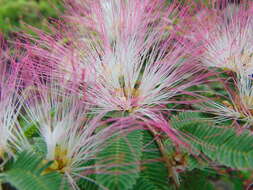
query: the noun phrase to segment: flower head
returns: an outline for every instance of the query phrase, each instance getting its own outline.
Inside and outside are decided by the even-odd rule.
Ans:
[[[96,79],[93,86],[88,89],[89,101],[99,109],[106,111],[126,111],[132,113],[141,112],[145,115],[148,115],[148,110],[152,110],[154,106],[166,105],[170,99],[177,95],[182,93],[185,89],[201,81],[202,77],[196,78],[191,81],[188,80],[198,72],[201,72],[201,68],[198,65],[190,64],[184,60],[183,50],[184,48],[179,45],[170,49],[169,47],[164,46],[146,48],[150,46],[149,42],[143,42],[143,48],[139,50],[137,45],[138,41],[133,39],[126,44],[122,42],[118,42],[113,50],[101,56],[97,55],[96,60],[94,60],[94,75]]]
[[[20,78],[20,73],[22,68],[21,64],[17,60],[18,58],[14,56],[10,56],[10,53],[8,47],[3,45],[4,43],[2,39],[0,39],[0,108],[1,106],[0,113],[0,158],[3,159],[5,153],[12,155],[17,151],[21,151],[25,149],[29,148],[29,144],[20,126],[19,127],[18,117],[20,113],[20,109],[23,103],[19,101],[20,91],[22,85],[22,81]]]
[[[45,171],[45,173],[57,171],[64,175],[73,189],[77,189],[76,180],[81,178],[93,181],[87,175],[100,172],[101,168],[106,168],[106,165],[101,166],[93,165],[89,165],[89,162],[96,159],[97,154],[105,147],[109,138],[127,132],[123,126],[119,127],[113,125],[107,125],[107,123],[102,121],[100,116],[94,117],[88,113],[88,107],[84,104],[76,90],[76,86],[65,80],[61,81],[57,81],[52,75],[49,80],[43,79],[39,76],[32,87],[31,85],[26,91],[26,96],[24,109],[26,110],[24,117],[31,123],[35,124],[46,146],[45,155],[45,162],[52,161],[52,164]]]
[[[124,5],[131,7],[131,9],[116,8],[109,9],[120,15],[129,15],[130,17],[122,17],[120,26],[110,23],[110,27],[114,27],[118,28],[120,32],[113,33],[114,38],[106,34],[113,31],[105,27],[100,32],[98,36],[99,45],[91,41],[91,45],[85,49],[89,56],[82,63],[89,66],[89,71],[92,78],[87,85],[87,102],[94,108],[91,110],[97,114],[105,114],[112,111],[117,111],[130,114],[134,119],[140,119],[149,118],[152,122],[156,120],[157,124],[153,126],[167,133],[171,138],[175,139],[175,134],[170,130],[165,130],[164,121],[161,117],[164,110],[168,115],[169,109],[165,106],[172,101],[175,96],[183,94],[187,88],[200,83],[207,75],[203,74],[203,67],[190,58],[189,54],[191,47],[186,47],[176,40],[172,31],[165,39],[163,34],[170,18],[176,17],[175,11],[171,8],[176,6],[172,4],[166,11],[167,14],[163,15],[162,3],[150,12],[146,3],[142,4],[135,1],[119,1]],[[107,20],[100,19],[100,26],[108,26]],[[103,13],[103,5],[97,13]],[[118,22],[114,18],[111,22]],[[117,1],[109,1],[108,2],[114,3]],[[171,128],[168,124],[166,128]]]
[[[45,48],[35,47],[31,48],[36,58],[43,56],[42,61],[46,56],[46,62],[39,63],[43,65],[47,64],[54,67],[56,72],[69,80],[75,79],[87,87],[83,94],[83,98],[87,104],[91,107],[92,112],[98,115],[105,115],[109,112],[118,111],[122,113],[129,113],[133,118],[138,119],[147,117],[152,120],[157,120],[165,110],[168,115],[169,109],[165,106],[172,101],[175,96],[185,93],[187,88],[200,83],[207,76],[202,70],[203,67],[190,58],[189,53],[193,52],[192,46],[188,46],[182,45],[180,41],[175,38],[173,29],[168,30],[168,26],[176,24],[175,20],[179,14],[183,14],[184,9],[177,9],[179,5],[175,3],[167,6],[164,1],[158,0],[153,1],[149,0],[136,1],[134,0],[111,0],[101,1],[75,1],[73,7],[69,11],[68,19],[70,19],[70,29],[74,35],[68,35],[68,43],[60,44],[61,40],[53,40],[53,38],[42,35],[42,39],[40,44],[45,44]],[[66,77],[66,71],[73,77]],[[164,126],[160,124],[156,126]]]
[[[87,98],[90,103],[95,106],[94,110],[99,112],[120,111],[149,116],[151,117],[154,110],[156,110],[156,106],[163,106],[169,103],[170,99],[181,93],[187,88],[200,82],[204,77],[201,72],[202,70],[201,66],[189,58],[185,50],[193,47],[187,47],[176,41],[173,32],[165,38],[163,36],[165,26],[170,23],[168,18],[173,18],[177,15],[174,10],[175,5],[171,5],[168,9],[162,8],[161,2],[152,9],[148,9],[148,1],[142,4],[135,1],[119,1],[123,6],[131,7],[131,9],[123,9],[120,5],[118,9],[109,9],[120,15],[128,15],[132,18],[124,17],[120,18],[124,24],[119,27],[120,31],[114,41],[110,43],[110,37],[103,35],[99,40],[103,42],[98,46],[89,46],[86,50],[90,56],[85,59],[84,64],[89,65],[89,71],[93,78],[90,83],[87,93]],[[100,20],[100,25],[104,26],[108,25],[107,20]],[[112,32],[105,27],[102,33]],[[116,3],[116,1],[111,0],[110,3]],[[103,5],[101,10],[96,12],[103,12]],[[193,76],[199,73],[198,78]],[[163,14],[166,10],[168,14]],[[111,22],[117,22],[112,19]]]
[[[227,96],[217,96],[215,100],[209,100],[201,104],[201,110],[216,115],[213,119],[217,122],[222,122],[230,120],[236,122],[240,126],[244,122],[243,126],[247,128],[252,126],[253,118],[253,93],[252,78],[248,76],[243,73],[238,73],[237,78],[232,81],[228,81],[224,83],[225,91]]]
[[[148,23],[150,26],[155,21],[161,17],[161,14],[165,14],[165,10],[163,10],[164,2],[160,0],[151,1],[149,0],[143,0],[139,1],[131,0],[97,0],[95,1],[85,1],[87,2],[74,1],[73,5],[69,8],[67,12],[67,17],[72,21],[69,23],[75,23],[75,27],[81,32],[79,34],[89,41],[91,37],[98,37],[102,39],[101,43],[112,43],[117,39],[135,35],[143,36],[142,30],[146,28]],[[171,10],[169,12],[173,11],[171,6]]]
[[[244,71],[248,75],[252,74],[253,70],[253,65],[252,54],[253,50],[252,48],[253,38],[252,11],[249,7],[250,3],[245,2],[240,5],[232,5],[226,4],[226,9],[218,10],[214,8],[207,10],[207,14],[216,18],[214,19],[204,20],[196,25],[196,38],[202,40],[203,43],[202,46],[204,50],[201,59],[204,65],[211,67],[215,67],[236,72]]]

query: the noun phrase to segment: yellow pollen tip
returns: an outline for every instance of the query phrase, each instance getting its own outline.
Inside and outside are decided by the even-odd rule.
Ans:
[[[49,166],[49,169],[54,170],[58,170],[59,168],[59,164],[57,160],[52,161],[54,162]]]
[[[57,171],[61,173],[65,173],[65,172],[70,170],[69,163],[70,165],[70,159],[67,157],[68,151],[67,149],[63,149],[62,147],[58,146],[56,146],[55,150],[54,159],[51,165],[43,172],[44,174],[49,173],[55,171]],[[49,163],[48,162],[48,160],[43,160],[43,164]]]
[[[169,26],[165,26],[165,30],[169,31],[173,30],[173,26],[171,25],[167,25]]]
[[[5,152],[1,147],[0,149],[0,158],[3,158],[5,153]]]

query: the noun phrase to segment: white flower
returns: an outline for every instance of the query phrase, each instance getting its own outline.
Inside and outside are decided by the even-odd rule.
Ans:
[[[76,87],[62,81],[58,82],[52,80],[45,85],[36,83],[36,85],[27,90],[28,97],[25,102],[25,107],[27,120],[35,124],[38,128],[39,132],[45,143],[47,148],[44,162],[53,161],[49,168],[45,170],[45,172],[58,171],[64,174],[69,183],[73,189],[79,189],[76,184],[76,180],[81,178],[95,182],[87,176],[92,169],[94,173],[98,171],[102,168],[106,168],[106,165],[102,166],[88,165],[89,161],[96,159],[96,155],[105,147],[109,138],[125,132],[124,127],[120,126],[120,128],[114,125],[106,126],[104,122],[101,121],[101,116],[92,117],[88,115],[87,108],[78,95],[74,93]]]
[[[199,28],[200,35],[203,37],[204,42],[203,46],[204,50],[204,53],[201,60],[206,66],[216,67],[224,69],[231,70],[235,72],[239,72],[243,71],[250,76],[253,72],[253,61],[252,57],[253,53],[253,30],[252,17],[250,11],[245,8],[245,5],[242,5],[235,8],[233,7],[229,7],[221,12],[213,11],[213,14],[217,14],[216,19],[212,19],[212,23],[202,23]],[[230,14],[228,14],[228,10],[230,10]]]
[[[18,77],[19,72],[21,67],[17,63],[11,62],[11,65],[7,65],[7,59],[1,60],[1,54],[0,57],[0,113],[0,158],[4,159],[3,158],[5,153],[14,156],[15,151],[22,151],[30,147],[28,141],[23,132],[18,122],[18,118],[22,104],[19,100],[20,100],[19,95],[19,90],[20,86],[19,85],[21,81]]]
[[[246,122],[246,126],[248,126],[252,125],[253,121],[253,93],[252,78],[246,75],[244,74],[246,73],[240,74],[240,72],[237,76],[237,80],[234,83],[235,87],[230,87],[229,85],[225,88],[228,95],[226,100],[224,100],[220,102],[212,100],[209,100],[204,103],[201,104],[201,109],[209,113],[215,114],[217,116],[214,118],[216,122],[219,122],[229,120],[239,121],[244,121]]]

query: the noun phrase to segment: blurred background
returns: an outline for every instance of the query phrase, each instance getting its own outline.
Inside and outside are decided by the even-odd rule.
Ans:
[[[0,31],[6,36],[12,36],[15,32],[25,30],[29,30],[26,24],[39,28],[46,31],[51,20],[57,19],[63,10],[63,7],[60,0],[0,0]]]

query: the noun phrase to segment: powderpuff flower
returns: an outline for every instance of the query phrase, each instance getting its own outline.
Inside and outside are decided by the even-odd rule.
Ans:
[[[96,76],[96,80],[88,88],[86,94],[87,102],[94,107],[92,111],[97,114],[104,114],[115,111],[121,112],[122,116],[126,113],[135,119],[139,119],[151,122],[153,126],[165,132],[170,137],[174,139],[179,134],[168,125],[164,125],[163,113],[169,114],[170,109],[165,106],[173,101],[176,96],[188,93],[186,89],[195,85],[202,83],[205,78],[209,75],[203,72],[202,67],[197,64],[186,62],[183,52],[184,48],[179,46],[169,49],[161,46],[155,47],[150,51],[146,49],[147,45],[143,43],[144,47],[141,52],[137,52],[134,39],[127,44],[118,43],[113,51],[101,57],[97,56],[97,60],[93,63],[94,67],[93,75]],[[154,121],[163,124],[154,125]]]
[[[86,176],[93,173],[100,173],[108,167],[105,165],[86,165],[90,161],[95,160],[97,155],[106,145],[108,139],[121,133],[127,133],[123,126],[118,127],[114,124],[108,125],[104,122],[101,121],[101,117],[99,116],[91,118],[87,113],[87,108],[73,90],[75,87],[63,82],[56,81],[51,78],[51,80],[42,80],[46,83],[41,85],[38,81],[32,86],[26,90],[26,96],[24,108],[26,112],[24,117],[27,121],[35,124],[39,132],[39,133],[46,145],[45,162],[52,161],[53,163],[44,171],[47,172],[58,171],[64,175],[72,189],[79,189],[76,183],[77,179],[82,179],[89,180],[95,183],[97,183],[90,178]]]
[[[92,112],[99,115],[106,115],[106,113],[113,111],[119,111],[123,113],[130,113],[132,117],[138,119],[147,117],[154,121],[158,121],[159,125],[164,129],[164,123],[163,119],[158,120],[164,110],[169,111],[165,105],[172,102],[174,97],[183,93],[190,94],[184,91],[189,87],[199,84],[207,76],[202,70],[202,66],[198,64],[189,58],[189,54],[195,51],[190,51],[192,47],[187,47],[176,41],[172,31],[165,38],[164,33],[165,29],[178,14],[183,14],[184,9],[177,9],[178,5],[165,6],[165,1],[158,1],[145,0],[141,1],[129,0],[124,1],[108,0],[105,1],[88,1],[83,3],[81,7],[74,6],[72,13],[72,24],[77,23],[77,28],[91,28],[91,30],[84,30],[84,32],[71,35],[69,43],[63,45],[46,36],[42,35],[44,40],[40,40],[45,48],[36,47],[30,48],[37,57],[43,56],[42,61],[45,57],[50,66],[61,68],[60,73],[66,76],[62,70],[65,69],[76,79],[84,78],[82,82],[87,88],[83,96],[87,104],[92,107]],[[80,39],[83,37],[89,39],[84,41]],[[85,6],[83,14],[81,10]],[[87,12],[87,6],[91,8]],[[83,31],[78,29],[71,31]],[[74,3],[80,3],[78,0]],[[188,49],[187,53],[184,52]]]
[[[138,2],[129,0],[127,1],[119,1],[109,0],[105,2],[118,7],[118,8],[108,9],[106,14],[129,15],[129,17],[122,16],[121,21],[124,24],[118,27],[120,31],[114,41],[108,45],[111,37],[106,34],[112,31],[108,29],[108,20],[102,18],[97,26],[102,26],[101,33],[103,34],[100,41],[104,42],[96,46],[88,46],[85,50],[89,56],[80,64],[89,65],[89,72],[92,77],[87,92],[87,98],[90,103],[95,106],[95,110],[101,112],[116,111],[141,112],[145,115],[150,115],[149,110],[156,105],[164,105],[168,103],[168,100],[185,90],[186,88],[199,83],[204,78],[201,74],[201,67],[193,63],[193,59],[189,61],[185,52],[186,47],[176,42],[174,36],[170,35],[167,39],[163,39],[162,35],[164,31],[166,16],[171,17],[176,12],[172,9],[175,5],[170,6],[166,10],[169,12],[165,15],[159,12],[164,2],[157,5],[160,9],[148,9],[148,1]],[[97,4],[98,9],[95,13],[99,16],[99,13],[104,12],[103,5]],[[186,80],[200,71],[200,74],[190,82]],[[108,19],[113,23],[118,22],[113,19]],[[120,2],[120,5],[116,4]]]
[[[178,12],[175,5],[165,9],[164,6],[164,2],[159,0],[152,1],[148,0],[139,1],[131,0],[108,0],[102,1],[98,0],[94,1],[66,1],[67,12],[64,16],[66,22],[68,22],[68,27],[60,23],[57,29],[52,27],[53,32],[55,35],[53,37],[35,29],[34,30],[40,37],[40,39],[33,39],[33,42],[38,42],[34,45],[30,44],[24,44],[30,52],[32,52],[35,56],[35,62],[38,62],[38,56],[43,63],[44,67],[47,63],[51,67],[58,67],[54,70],[61,75],[65,75],[66,78],[71,78],[72,73],[75,72],[77,78],[86,82],[94,80],[93,74],[90,71],[92,66],[88,57],[93,57],[94,50],[95,51],[103,52],[105,47],[110,47],[118,40],[123,40],[126,42],[127,38],[146,38],[146,32],[149,32],[155,28],[164,31],[167,26],[168,20],[170,21],[170,17]],[[164,36],[163,31],[159,35]],[[55,31],[58,29],[62,30],[59,32]],[[157,38],[161,39],[161,36],[157,37]],[[141,43],[139,46],[143,46]]]
[[[67,78],[71,78],[73,71],[79,79],[87,82],[96,80],[91,72],[94,66],[91,62],[92,57],[97,56],[96,51],[99,55],[111,48],[115,48],[112,46],[119,41],[123,43],[131,43],[132,39],[137,38],[135,44],[136,48],[143,49],[143,42],[147,35],[151,35],[155,38],[154,43],[163,39],[166,28],[173,22],[175,15],[183,14],[185,10],[181,7],[181,12],[177,9],[179,5],[173,4],[168,7],[164,1],[158,0],[154,1],[146,0],[141,1],[129,0],[110,0],[102,1],[98,0],[94,1],[66,1],[67,13],[64,17],[66,22],[68,22],[70,26],[67,27],[61,24],[57,29],[61,28],[61,32],[57,32],[52,28],[54,35],[53,37],[35,29],[34,30],[41,38],[32,40],[37,43],[34,45],[28,43],[24,44],[31,53],[34,54],[36,64],[51,67],[56,67],[55,71]],[[38,60],[43,63],[43,64],[38,63]],[[144,44],[150,46],[150,44],[146,43]]]
[[[103,31],[105,34],[101,40],[103,43],[99,46],[91,46],[86,49],[89,55],[83,63],[90,66],[89,71],[93,78],[88,85],[87,94],[87,102],[94,107],[93,111],[98,114],[105,114],[112,111],[119,111],[123,113],[129,113],[132,117],[140,119],[145,117],[163,124],[158,126],[164,126],[163,119],[159,119],[163,111],[168,111],[165,105],[172,102],[174,97],[184,93],[187,88],[200,83],[207,75],[201,71],[203,68],[191,59],[185,52],[186,47],[190,51],[191,47],[187,47],[175,41],[174,35],[171,35],[164,40],[163,33],[164,20],[155,13],[155,17],[150,16],[154,14],[153,10],[149,17],[145,17],[140,25],[134,23],[139,20],[138,15],[129,13],[133,18],[125,21],[129,26],[136,25],[135,32],[129,32],[129,27],[121,27],[120,37],[114,39],[113,43],[108,44],[110,37],[106,36],[107,30]],[[102,26],[107,25],[106,20],[100,20]],[[134,13],[141,13],[136,5]],[[170,8],[168,11],[173,15],[174,11]],[[174,134],[172,135],[167,131],[165,132],[174,138]],[[155,25],[153,18],[155,18]]]
[[[206,14],[214,17],[213,19],[205,20],[194,25],[195,27],[195,36],[197,41],[202,43],[203,53],[200,57],[201,62],[205,65],[209,67],[214,67],[232,71],[237,72],[243,72],[249,75],[253,72],[252,52],[253,52],[252,46],[253,40],[253,31],[252,14],[251,3],[247,2],[243,3],[239,5],[230,5],[227,3],[224,4],[224,1],[220,1],[217,5],[223,5],[227,7],[221,10],[214,9],[204,10],[208,13]]]
[[[140,51],[136,45],[136,39],[133,39],[126,44],[123,42],[118,42],[113,50],[103,55],[102,57],[97,54],[94,62],[90,64],[95,66],[94,67],[92,72],[96,79],[93,86],[88,89],[88,101],[97,107],[93,110],[108,112],[109,111],[123,111],[131,113],[136,113],[140,112],[144,115],[151,116],[150,110],[156,106],[168,104],[170,99],[181,93],[187,88],[200,83],[204,77],[201,73],[202,69],[199,65],[189,64],[183,55],[184,48],[178,45],[170,49],[169,47],[160,44],[160,46],[156,45],[150,49],[146,49],[146,47],[150,46],[149,42],[143,42],[143,46]],[[198,77],[193,77],[199,73]],[[192,77],[191,81],[188,80]]]
[[[237,75],[236,81],[233,81],[234,86],[232,88],[229,83],[225,83],[225,89],[227,93],[227,97],[221,97],[215,101],[213,100],[209,100],[204,103],[200,105],[201,110],[216,115],[213,119],[217,122],[223,122],[228,120],[233,121],[240,126],[238,122],[241,124],[244,123],[242,127],[248,128],[252,126],[253,120],[253,93],[252,78],[243,73]]]
[[[79,31],[80,29],[80,35],[84,36],[86,40],[91,40],[89,39],[94,35],[102,39],[102,43],[112,43],[116,40],[120,38],[135,35],[143,36],[142,29],[147,28],[147,24],[155,26],[154,22],[161,19],[161,15],[168,16],[167,10],[170,14],[172,12],[176,14],[176,6],[171,6],[169,10],[164,8],[165,6],[165,2],[160,0],[151,1],[149,0],[143,0],[139,1],[131,0],[103,0],[89,1],[81,2],[76,0],[71,3],[68,9],[66,17],[70,19],[70,23],[75,23]]]
[[[21,65],[16,61],[17,57],[13,56],[11,58],[9,50],[4,44],[3,40],[0,38],[0,108],[1,106],[0,115],[0,159],[5,161],[6,155],[11,156],[15,156],[15,152],[24,150],[29,148],[29,144],[27,139],[24,134],[19,124],[18,119],[22,102],[19,101],[20,92],[21,84],[20,74],[21,70]]]
[[[202,69],[198,64],[189,64],[185,61],[187,56],[183,51],[187,48],[176,42],[173,35],[165,39],[163,38],[164,28],[169,24],[171,19],[176,19],[178,14],[183,14],[184,10],[179,11],[176,3],[169,6],[165,6],[165,1],[156,1],[144,0],[139,2],[132,0],[107,0],[105,1],[85,2],[86,8],[89,3],[91,7],[90,15],[85,15],[86,9],[82,16],[77,16],[74,12],[81,12],[72,10],[72,14],[76,15],[76,19],[80,19],[79,23],[80,27],[86,28],[89,22],[81,22],[86,18],[91,18],[92,25],[96,28],[99,43],[92,37],[85,50],[86,57],[80,60],[80,65],[87,68],[88,72],[89,88],[87,93],[90,94],[88,98],[99,110],[100,108],[106,112],[119,110],[124,111],[135,111],[151,105],[163,105],[167,103],[167,100],[174,96],[188,87],[197,83],[201,80],[203,76],[199,75],[199,79],[193,80],[191,83],[185,84],[187,78],[192,76]],[[86,36],[92,36],[93,33],[88,31]],[[112,41],[111,35],[115,36]]]

